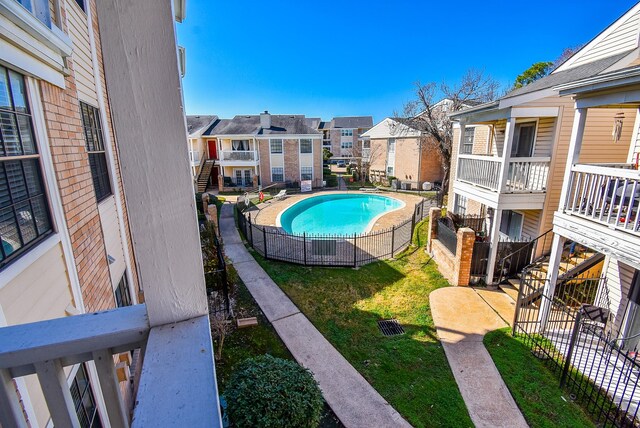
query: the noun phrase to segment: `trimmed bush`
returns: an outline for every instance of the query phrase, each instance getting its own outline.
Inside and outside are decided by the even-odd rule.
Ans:
[[[323,400],[319,387],[308,370],[291,361],[273,357],[269,355],[263,355],[241,363],[231,376],[224,393],[228,406],[228,413],[231,421],[237,428],[277,428],[316,428],[319,424],[323,407]]]

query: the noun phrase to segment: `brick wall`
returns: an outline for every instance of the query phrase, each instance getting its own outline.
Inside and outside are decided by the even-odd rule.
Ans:
[[[259,163],[260,167],[260,175],[261,185],[264,187],[272,184],[271,177],[270,155],[269,150],[269,140],[267,139],[265,140],[257,140],[258,144],[258,148],[260,159]]]
[[[334,157],[339,157],[341,152],[341,133],[340,129],[331,129],[330,131],[331,145],[331,152],[333,153]]]
[[[284,167],[285,181],[300,181],[299,154],[299,144],[298,139],[283,139],[284,151]]]
[[[314,180],[313,185],[316,186],[316,180],[318,180],[320,186],[323,178],[323,166],[322,143],[322,139],[313,139],[313,151],[314,155],[313,164],[313,176]]]
[[[457,232],[457,244],[456,253],[452,254],[437,238],[437,231],[436,222],[440,217],[441,211],[437,208],[431,208],[430,212],[427,250],[431,253],[441,274],[448,280],[451,285],[460,286],[468,286],[470,283],[470,275],[473,250],[475,239],[475,232],[468,228],[460,228]]]

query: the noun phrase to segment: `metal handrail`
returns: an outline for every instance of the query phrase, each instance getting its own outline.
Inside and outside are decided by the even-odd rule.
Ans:
[[[553,229],[551,229],[532,240],[524,246],[515,251],[512,252],[505,256],[499,261],[500,267],[500,275],[497,282],[499,285],[505,279],[504,272],[505,265],[506,261],[513,258],[517,254],[520,258],[520,253],[533,247],[535,248],[540,239],[543,239],[543,248],[546,243],[547,235],[553,232]],[[534,262],[528,264],[522,269],[522,273],[536,263]]]

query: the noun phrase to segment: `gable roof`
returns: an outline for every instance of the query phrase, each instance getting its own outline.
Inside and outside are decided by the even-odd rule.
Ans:
[[[238,115],[229,120],[221,121],[220,125],[215,125],[212,129],[207,131],[207,135],[252,135],[256,136],[267,135],[306,135],[321,134],[317,131],[307,125],[307,120],[304,115],[275,115],[271,114],[271,128],[262,128],[260,124],[260,115]]]
[[[210,126],[212,122],[218,119],[218,116],[214,115],[186,115],[187,125],[187,133],[191,136],[196,134],[204,128]]]
[[[366,132],[362,134],[362,137],[379,138],[403,138],[420,137],[421,132],[411,127],[405,119],[401,118],[386,118],[374,126]]]
[[[372,116],[354,116],[350,117],[334,117],[331,123],[331,128],[371,128],[373,125],[373,120]]]

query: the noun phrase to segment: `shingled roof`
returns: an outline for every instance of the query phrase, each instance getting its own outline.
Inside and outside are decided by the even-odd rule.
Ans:
[[[207,130],[206,135],[254,135],[258,136],[263,135],[304,135],[319,134],[319,132],[309,126],[304,115],[271,115],[271,128],[262,128],[260,122],[260,115],[238,115],[230,120],[226,120],[226,123],[222,124],[223,120],[220,125],[215,124],[210,130]]]
[[[373,118],[370,116],[355,116],[353,117],[337,117],[333,118],[331,126],[333,128],[371,128],[373,125]]]
[[[215,115],[186,115],[187,123],[187,129],[189,136],[196,133],[203,128],[210,125],[213,121],[219,118]]]

